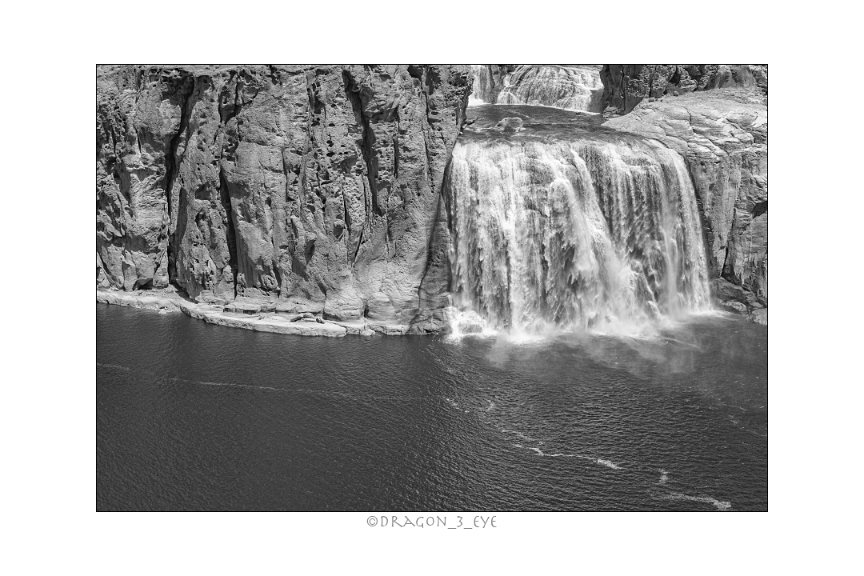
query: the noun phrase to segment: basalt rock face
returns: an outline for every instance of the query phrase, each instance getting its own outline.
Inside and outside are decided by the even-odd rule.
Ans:
[[[658,98],[668,95],[680,95],[691,92],[725,88],[741,88],[751,90],[767,105],[768,78],[768,67],[764,65],[604,65],[600,73],[601,79],[605,89],[603,100],[603,108],[611,107],[620,113],[628,113],[645,98]]]
[[[365,318],[412,327],[414,331],[434,330],[444,321],[441,311],[447,304],[449,230],[441,191],[445,169],[462,124],[471,86],[468,66],[258,66],[162,67],[103,67],[97,74],[97,286],[130,291],[175,283],[197,301],[226,302],[239,296],[276,302],[284,309],[316,312],[341,320]]]
[[[570,110],[597,112],[602,111],[604,88],[599,75],[600,66],[580,65],[541,65],[498,66],[474,66],[474,85],[472,97],[476,103],[546,106]]]
[[[767,155],[768,151],[767,106],[762,103],[761,89],[757,87],[748,89],[716,89],[640,102],[630,113],[603,123],[604,127],[640,135],[657,140],[683,156],[688,167],[699,205],[711,275],[714,280],[714,294],[720,301],[740,302],[751,316],[758,309],[767,305],[768,201]]]

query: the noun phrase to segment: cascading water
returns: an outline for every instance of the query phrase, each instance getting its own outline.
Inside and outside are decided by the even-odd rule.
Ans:
[[[562,66],[519,66],[507,79],[507,85],[497,97],[497,104],[518,104],[548,106],[562,109],[595,112],[600,112],[603,89],[598,67]]]
[[[469,106],[476,106],[486,104],[498,104],[544,106],[575,111],[601,112],[603,89],[598,66],[566,65],[551,65],[539,66],[519,65],[508,71],[496,66],[495,72],[488,66],[472,65],[473,86],[469,101]]]
[[[450,176],[451,210],[454,239],[451,246],[454,304],[453,332],[505,329],[518,333],[541,333],[550,329],[565,330],[635,331],[711,307],[707,268],[694,190],[682,157],[653,140],[585,134],[551,142],[549,138],[468,138],[460,140],[454,151]]]
[[[472,91],[469,97],[469,106],[476,106],[494,102],[494,80],[487,66],[483,65],[471,65],[473,81]]]

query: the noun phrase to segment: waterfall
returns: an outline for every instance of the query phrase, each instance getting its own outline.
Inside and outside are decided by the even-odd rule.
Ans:
[[[499,104],[544,106],[569,110],[593,112],[600,112],[603,90],[598,66],[562,65],[551,65],[537,66],[521,65],[509,72],[496,67],[496,71],[491,70],[489,66],[472,65],[473,81],[472,93],[469,99],[469,107],[485,104]]]
[[[488,67],[484,65],[471,65],[473,78],[472,91],[469,97],[469,106],[476,106],[488,103],[494,103],[497,96],[494,87],[494,79]]]
[[[675,319],[710,307],[707,266],[694,190],[682,157],[654,141],[638,138],[592,136],[555,142],[529,138],[460,140],[454,150],[450,174],[451,213],[454,236],[450,252],[456,319],[454,331],[477,331],[479,326],[534,334],[550,329],[579,330],[609,330],[656,325],[658,320]]]
[[[515,104],[547,106],[569,110],[578,110],[592,112],[600,112],[603,89],[598,67],[564,66],[519,66],[507,79],[507,85],[497,97],[497,104]]]

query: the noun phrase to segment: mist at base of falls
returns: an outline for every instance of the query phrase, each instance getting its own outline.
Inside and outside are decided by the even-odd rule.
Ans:
[[[682,156],[652,140],[610,133],[574,115],[552,118],[548,115],[532,126],[530,107],[508,107],[512,115],[525,117],[525,129],[505,136],[489,126],[508,109],[496,105],[494,115],[476,122],[472,133],[461,139],[454,150],[449,182],[453,236],[450,252],[454,306],[450,311],[452,334],[489,334],[504,330],[513,337],[532,337],[569,332],[589,331],[615,335],[649,336],[692,315],[711,311],[707,266],[695,193]]]

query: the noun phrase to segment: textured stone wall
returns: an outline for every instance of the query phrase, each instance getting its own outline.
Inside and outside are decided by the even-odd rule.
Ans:
[[[416,332],[434,328],[441,322],[440,309],[446,305],[448,228],[441,192],[446,165],[462,125],[472,82],[468,66],[233,66],[165,67],[100,67],[97,76],[97,286],[126,290],[164,287],[172,280],[195,300],[223,302],[239,296],[278,301],[284,306],[316,312],[338,319],[368,318],[413,326]]]
[[[619,113],[628,113],[645,98],[660,98],[666,95],[682,95],[690,92],[724,88],[737,88],[752,89],[761,93],[766,104],[768,87],[768,65],[604,65],[600,73],[605,88],[603,108],[612,107]]]

